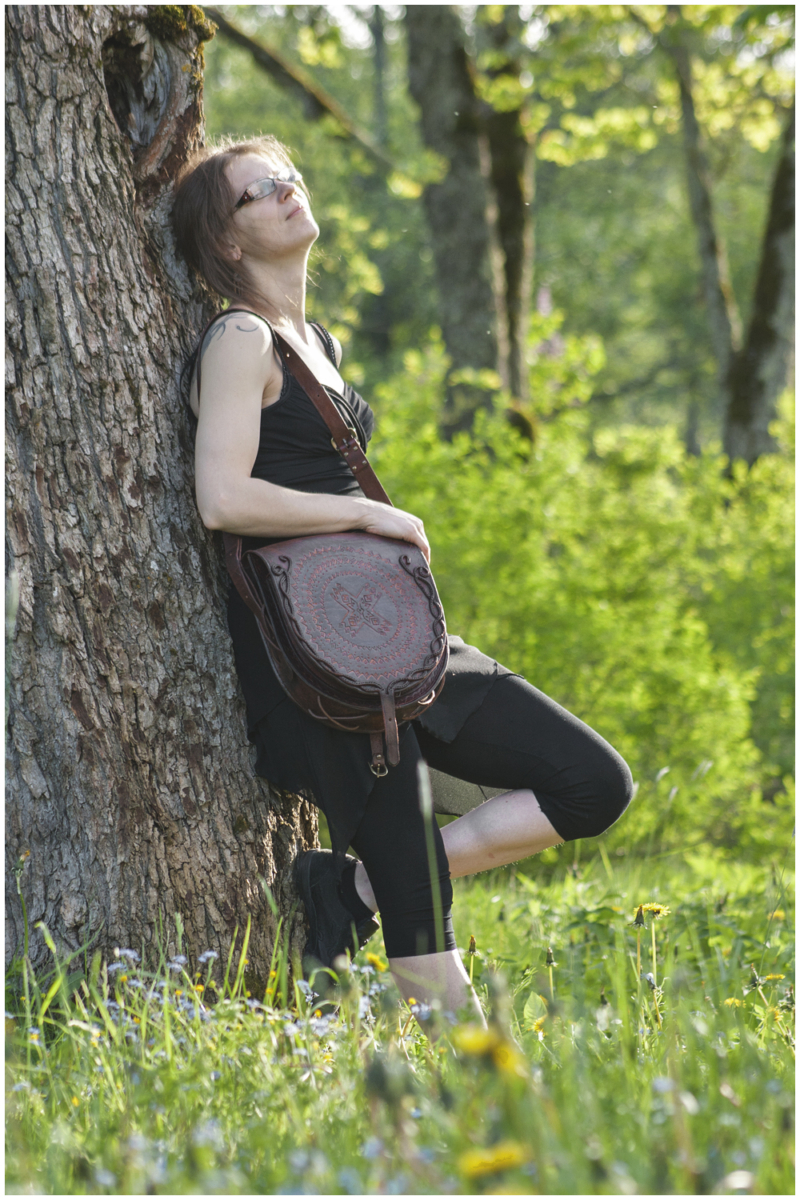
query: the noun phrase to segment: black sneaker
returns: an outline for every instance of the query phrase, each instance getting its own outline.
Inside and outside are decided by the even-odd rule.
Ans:
[[[304,971],[319,966],[331,968],[338,957],[348,953],[352,956],[379,929],[379,922],[372,916],[357,922],[339,899],[337,874],[334,865],[334,855],[329,851],[308,851],[298,858],[295,868],[295,882],[306,909],[310,932],[303,956]]]

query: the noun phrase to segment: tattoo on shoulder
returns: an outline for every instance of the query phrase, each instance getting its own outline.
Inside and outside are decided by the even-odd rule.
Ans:
[[[254,333],[259,331],[262,327],[258,321],[250,317],[245,313],[234,312],[221,317],[209,330],[204,339],[200,354],[201,364],[209,347],[223,338],[228,327],[232,325],[235,330],[245,333]]]

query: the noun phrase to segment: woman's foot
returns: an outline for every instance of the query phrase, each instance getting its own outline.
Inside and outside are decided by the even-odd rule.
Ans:
[[[333,854],[329,851],[308,851],[298,858],[295,867],[295,881],[306,910],[309,927],[309,936],[303,955],[303,967],[305,974],[319,966],[331,968],[338,957],[347,953],[352,956],[380,927],[374,916],[354,916],[342,902]],[[356,861],[348,856],[348,865]]]

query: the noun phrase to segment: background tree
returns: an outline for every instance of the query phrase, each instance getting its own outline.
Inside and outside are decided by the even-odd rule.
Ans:
[[[695,133],[704,146],[707,194],[714,198],[712,240],[729,265],[729,301],[739,295],[745,325],[760,344],[774,347],[755,374],[772,397],[761,405],[761,427],[766,430],[787,364],[786,312],[789,272],[755,292],[760,262],[787,263],[787,247],[764,258],[759,240],[778,178],[779,137],[792,101],[792,12],[785,6],[687,7],[675,30],[660,8],[571,5],[449,7],[380,5],[381,31],[362,6],[225,6],[227,16],[291,61],[298,60],[359,125],[380,141],[376,87],[386,104],[386,136],[381,145],[397,169],[384,186],[360,149],[341,142],[341,127],[324,117],[313,131],[301,113],[220,41],[211,57],[212,124],[227,128],[278,127],[296,146],[315,185],[315,202],[325,222],[325,245],[319,250],[320,314],[336,320],[360,378],[384,378],[393,354],[420,344],[437,324],[451,358],[479,369],[492,360],[529,422],[549,416],[550,396],[530,395],[542,314],[529,317],[534,290],[564,315],[566,331],[604,339],[607,357],[589,402],[594,424],[612,426],[624,419],[660,424],[683,412],[686,445],[695,452],[730,426],[730,411],[709,324],[703,262],[686,192],[686,127],[669,32],[690,52]],[[408,93],[415,90],[425,112],[436,113],[454,60],[446,45],[461,55],[460,91],[471,119],[456,134],[484,179],[485,201],[453,216],[477,255],[469,295],[489,319],[467,346],[458,321],[445,322],[464,261],[448,249],[455,228],[420,223],[418,196],[456,185],[454,128],[424,119]],[[426,40],[410,36],[415,24],[438,37],[440,70],[426,68]],[[754,376],[752,339],[750,353],[737,355],[737,374]],[[359,223],[362,236],[353,238],[345,213]],[[479,404],[489,400],[485,386],[472,397]],[[773,315],[764,325],[767,292]],[[407,66],[417,82],[409,90]],[[556,408],[575,399],[563,394]]]
[[[9,667],[7,830],[7,955],[22,951],[21,915],[11,869],[23,851],[31,851],[23,882],[31,924],[42,920],[67,951],[81,946],[153,948],[161,937],[174,949],[178,913],[188,954],[227,949],[236,925],[253,916],[250,955],[254,976],[266,971],[277,925],[260,880],[276,891],[280,910],[288,915],[292,893],[284,871],[299,849],[314,842],[317,820],[309,804],[279,798],[253,777],[224,615],[225,578],[213,542],[199,523],[192,492],[191,443],[179,375],[208,304],[175,256],[169,222],[171,180],[202,133],[202,44],[213,32],[195,7],[25,5],[5,9],[9,81],[7,120],[8,352],[7,566],[19,575],[19,610]],[[44,965],[44,942],[34,931],[29,952],[34,967]]]

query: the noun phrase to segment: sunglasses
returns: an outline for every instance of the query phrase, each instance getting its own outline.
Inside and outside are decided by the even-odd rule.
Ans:
[[[302,182],[302,175],[291,167],[286,167],[274,177],[266,177],[249,185],[235,205],[233,211],[237,211],[246,204],[267,196],[275,191],[279,182],[292,183]]]

